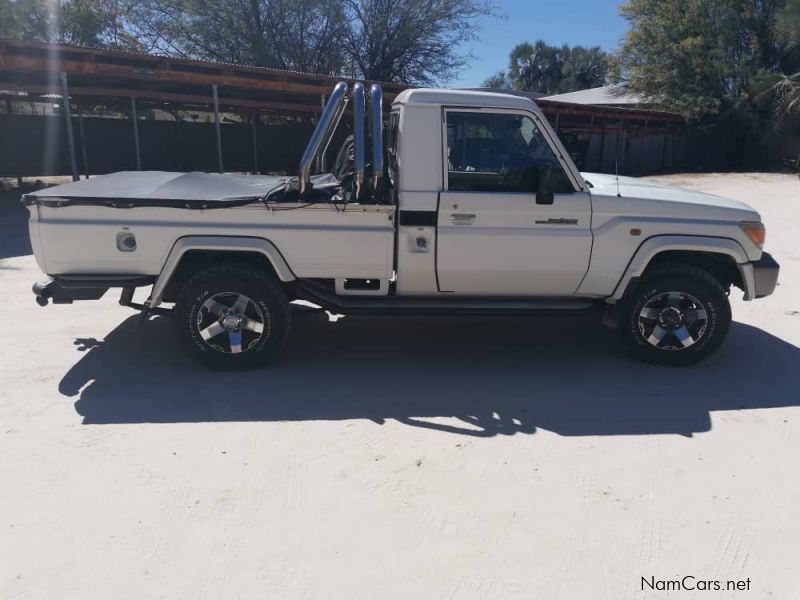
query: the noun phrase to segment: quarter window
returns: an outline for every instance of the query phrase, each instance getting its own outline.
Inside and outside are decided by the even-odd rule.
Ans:
[[[458,112],[447,112],[447,141],[448,189],[452,191],[472,191],[522,193],[536,193],[545,183],[548,190],[554,193],[574,193],[574,188],[554,153],[534,121],[528,116],[503,113]]]

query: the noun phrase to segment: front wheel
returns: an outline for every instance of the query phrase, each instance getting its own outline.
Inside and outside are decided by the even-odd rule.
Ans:
[[[731,319],[731,310],[726,291],[720,282],[709,273],[701,269],[685,265],[664,265],[646,275],[631,295],[623,304],[623,318],[620,324],[622,338],[635,357],[647,362],[677,366],[695,364],[709,356],[721,345],[729,330]]]
[[[263,364],[276,353],[286,337],[290,323],[290,309],[286,295],[278,282],[270,275],[249,267],[229,264],[216,266],[205,270],[192,277],[180,293],[175,303],[175,324],[178,337],[191,356],[209,368],[224,370],[234,370],[255,368]]]

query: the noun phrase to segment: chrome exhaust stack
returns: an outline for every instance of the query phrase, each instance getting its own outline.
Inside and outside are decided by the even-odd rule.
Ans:
[[[354,195],[357,200],[361,198],[364,192],[365,180],[365,147],[366,143],[365,134],[365,96],[364,85],[359,82],[354,84],[352,93],[353,101],[354,123],[354,166],[355,170],[354,185]]]
[[[344,82],[338,82],[334,88],[305,150],[301,160],[299,172],[299,180],[300,194],[304,196],[310,189],[310,177],[312,163],[320,151],[325,152],[331,140],[333,133],[343,114],[348,100],[348,85]]]
[[[372,178],[371,185],[373,193],[378,193],[380,184],[384,174],[383,155],[383,132],[382,99],[382,90],[381,86],[377,84],[373,84],[370,89],[370,131],[372,143]]]
[[[374,193],[378,193],[384,172],[383,149],[382,88],[377,84],[372,84],[369,94],[369,129],[372,140],[372,176],[370,182],[366,182],[366,140],[365,123],[367,119],[366,110],[366,98],[364,84],[359,82],[354,84],[352,94],[348,94],[348,85],[344,82],[338,82],[334,88],[303,154],[299,169],[298,184],[291,183],[290,186],[299,185],[300,196],[307,194],[311,188],[310,180],[312,164],[319,154],[326,152],[351,96],[353,100],[354,124],[354,197],[360,199],[369,188]]]

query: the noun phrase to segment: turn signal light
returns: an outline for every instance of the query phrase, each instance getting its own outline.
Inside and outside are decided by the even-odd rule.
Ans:
[[[758,248],[763,249],[765,242],[766,231],[763,223],[759,222],[744,221],[740,223],[740,227],[745,234]]]

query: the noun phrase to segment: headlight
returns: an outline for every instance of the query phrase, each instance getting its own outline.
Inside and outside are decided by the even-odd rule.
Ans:
[[[766,232],[763,223],[752,221],[742,221],[739,225],[742,230],[745,234],[758,248],[763,249],[765,241]]]

